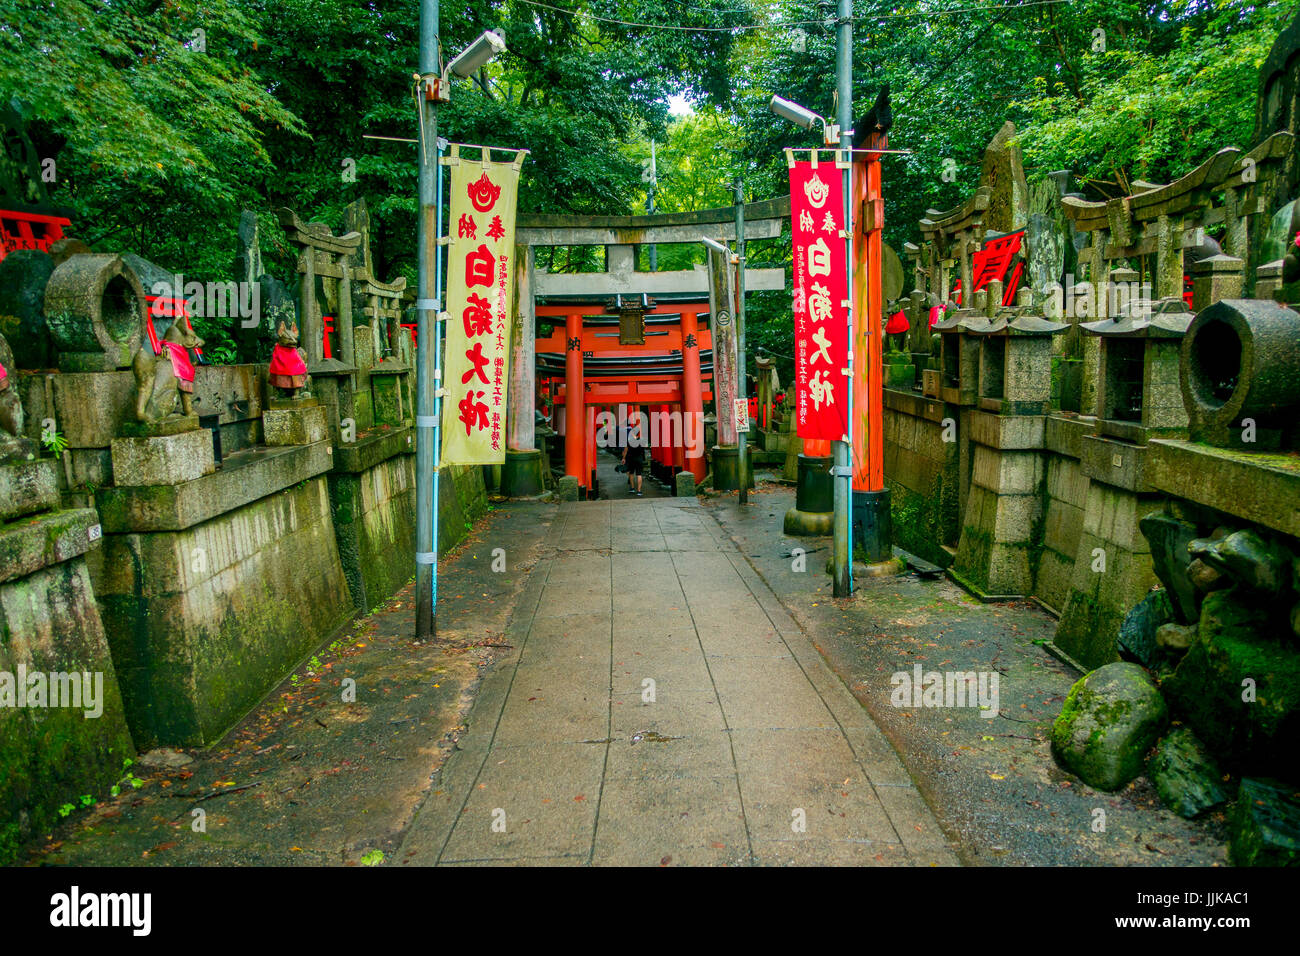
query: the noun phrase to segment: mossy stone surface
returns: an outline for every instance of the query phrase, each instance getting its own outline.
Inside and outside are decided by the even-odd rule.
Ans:
[[[1167,724],[1168,708],[1145,669],[1135,664],[1119,661],[1098,668],[1074,684],[1052,729],[1052,750],[1059,762],[1089,785],[1101,790],[1116,791],[1142,773],[1147,753]]]
[[[1262,602],[1235,588],[1212,592],[1204,598],[1196,638],[1174,673],[1162,684],[1172,706],[1215,754],[1236,759],[1255,757],[1267,759],[1270,753],[1293,761],[1295,744],[1300,728],[1300,651],[1288,637],[1290,627],[1271,618]]]
[[[1222,772],[1217,763],[1192,731],[1186,728],[1176,728],[1162,739],[1148,764],[1147,771],[1163,803],[1179,815],[1191,819],[1208,810],[1224,804],[1231,795],[1222,778]]]
[[[1228,852],[1230,860],[1237,866],[1300,866],[1300,798],[1295,787],[1274,779],[1246,778],[1242,782],[1232,818]]]

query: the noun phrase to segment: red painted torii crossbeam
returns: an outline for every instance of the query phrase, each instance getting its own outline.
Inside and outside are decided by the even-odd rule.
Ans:
[[[661,429],[675,411],[684,425],[678,434],[662,431],[654,434],[652,460],[667,471],[689,469],[698,481],[704,477],[703,436],[703,401],[713,398],[704,381],[711,380],[711,334],[699,321],[708,313],[707,301],[667,303],[647,311],[646,345],[620,345],[617,326],[608,323],[607,310],[601,303],[537,305],[538,322],[552,325],[551,335],[535,340],[539,387],[550,391],[554,407],[564,406],[565,473],[577,478],[582,488],[593,487],[598,406],[645,405],[660,413]],[[683,446],[685,428],[698,428],[697,456],[686,455]],[[672,451],[657,450],[665,440],[673,445]],[[569,402],[570,395],[582,394],[583,402]],[[590,321],[598,317],[606,317],[604,324]]]

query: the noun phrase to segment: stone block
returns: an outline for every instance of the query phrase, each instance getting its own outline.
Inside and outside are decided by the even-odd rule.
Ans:
[[[122,433],[123,424],[132,419],[135,387],[132,372],[109,372],[100,373],[63,373],[51,376],[54,400],[55,426],[66,438],[70,448],[108,448],[113,438]]]
[[[215,472],[215,464],[211,432],[204,428],[173,435],[146,437],[113,438],[111,445],[114,480],[118,487],[136,487],[154,485],[174,485],[196,479]]]
[[[994,541],[998,543],[1019,545],[1027,547],[1031,544],[1033,532],[1041,514],[1041,498],[1033,493],[1023,495],[1000,495],[997,499],[997,510],[993,528]]]
[[[679,497],[693,497],[696,493],[695,478],[693,473],[686,470],[677,473],[675,477],[675,494]]]
[[[972,482],[996,494],[1028,494],[1037,493],[1043,477],[1042,457],[1035,452],[997,451],[978,444],[975,448]]]
[[[0,522],[10,521],[16,518],[57,508],[59,504],[58,473],[57,461],[51,459],[39,459],[31,461],[0,465]]]
[[[1045,425],[1044,443],[1047,449],[1057,454],[1077,459],[1082,456],[1082,441],[1085,436],[1096,432],[1096,419],[1090,416],[1084,416],[1067,418],[1056,415],[1047,417]]]
[[[328,438],[328,427],[325,408],[317,403],[311,402],[292,407],[274,407],[265,409],[262,415],[264,443],[269,446],[310,445]]]
[[[558,496],[561,501],[579,501],[579,484],[577,476],[565,475],[559,479],[557,486]]]
[[[341,446],[334,450],[334,471],[358,473],[366,471],[396,455],[403,454],[409,455],[415,453],[415,443],[412,427],[385,428],[360,437],[355,443]]]
[[[1041,448],[1044,443],[1045,417],[1040,415],[1004,415],[983,411],[974,411],[971,415],[971,437],[974,442],[996,449],[1024,450]]]
[[[1146,478],[1146,465],[1148,446],[1131,444],[1098,436],[1085,436],[1082,445],[1082,460],[1084,472],[1089,479],[1132,492],[1146,493],[1153,490]]]

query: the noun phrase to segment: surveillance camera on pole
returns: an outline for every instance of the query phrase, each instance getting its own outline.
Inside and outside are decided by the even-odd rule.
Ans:
[[[790,100],[774,95],[769,102],[769,108],[772,113],[802,128],[809,129],[816,123],[821,123],[823,130],[823,140],[826,146],[839,146],[839,127],[834,124],[828,124],[822,116]]]
[[[437,83],[436,99],[445,102],[450,100],[450,77],[469,78],[496,56],[506,51],[507,47],[502,31],[498,30],[486,31],[446,65]]]

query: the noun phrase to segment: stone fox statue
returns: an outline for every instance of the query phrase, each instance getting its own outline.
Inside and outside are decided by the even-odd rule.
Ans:
[[[188,349],[203,347],[204,343],[182,319],[178,318],[170,324],[160,343],[162,354],[155,354],[147,340],[134,356],[132,367],[137,386],[137,392],[135,412],[137,420],[143,422],[157,422],[174,413],[179,397],[183,416],[192,415],[192,399],[195,372]]]
[[[299,331],[296,323],[288,326],[282,320],[277,329],[277,343],[274,347],[269,367],[268,383],[286,394],[288,398],[294,398],[307,381],[306,353],[299,345]]]
[[[2,362],[7,356],[0,352],[0,442],[6,437],[19,438],[23,430],[23,409],[18,396],[18,389],[11,381],[9,371]],[[0,339],[1,345],[4,339]]]

